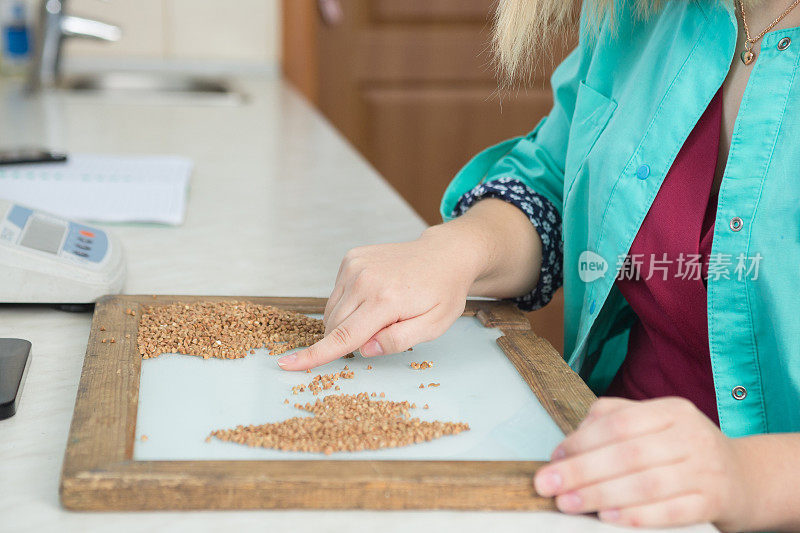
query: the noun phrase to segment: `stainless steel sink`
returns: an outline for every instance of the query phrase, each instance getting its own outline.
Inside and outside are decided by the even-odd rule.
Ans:
[[[147,72],[104,72],[100,73],[66,75],[56,84],[59,89],[76,92],[97,94],[105,96],[123,96],[136,98],[147,97],[156,97],[201,99],[210,103],[227,104],[242,104],[245,99],[242,92],[233,88],[229,82],[220,78],[162,72],[151,73]]]
[[[40,0],[38,27],[36,34],[36,43],[26,86],[27,93],[35,94],[42,90],[56,89],[71,94],[90,94],[96,98],[113,99],[131,104],[150,103],[225,105],[241,104],[245,99],[242,93],[233,89],[225,80],[192,75],[181,71],[154,70],[93,70],[80,74],[64,75],[61,66],[64,50],[62,46],[66,38],[86,38],[110,42],[118,41],[123,31],[117,26],[64,13],[66,0]]]

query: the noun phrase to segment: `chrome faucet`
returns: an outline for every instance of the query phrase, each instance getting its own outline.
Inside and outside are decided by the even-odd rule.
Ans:
[[[118,41],[121,36],[121,29],[117,26],[89,19],[65,14],[64,9],[67,0],[42,0],[40,4],[38,24],[35,33],[35,47],[27,82],[28,91],[35,92],[42,88],[55,86],[59,78],[63,42],[65,38],[72,37],[88,38],[102,41],[113,42]]]

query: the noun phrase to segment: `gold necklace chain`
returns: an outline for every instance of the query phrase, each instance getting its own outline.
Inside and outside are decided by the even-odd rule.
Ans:
[[[751,37],[747,21],[743,4],[743,0],[738,0],[740,11],[742,16],[742,20],[746,35],[745,48],[741,55],[741,58],[745,65],[752,63],[755,58],[755,53],[751,51],[757,41],[758,41],[792,11],[796,7],[800,4],[800,0],[795,0],[791,5],[787,7],[783,13],[779,16],[760,33],[755,38]]]

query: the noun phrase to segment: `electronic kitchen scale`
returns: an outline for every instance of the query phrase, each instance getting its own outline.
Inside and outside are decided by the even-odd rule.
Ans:
[[[78,304],[94,302],[103,295],[119,293],[123,286],[125,275],[125,265],[120,242],[102,230],[6,201],[0,199],[0,303],[39,303]]]

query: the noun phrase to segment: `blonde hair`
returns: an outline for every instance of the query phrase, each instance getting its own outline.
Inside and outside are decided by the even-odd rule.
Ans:
[[[581,6],[581,0],[499,0],[494,18],[494,28],[492,44],[498,77],[501,85],[507,86],[528,81],[537,66],[537,59],[547,57],[552,50],[552,42],[565,41],[574,34]],[[614,0],[586,0],[583,4],[586,26],[583,28],[591,33],[587,37],[591,39],[600,26],[600,22],[608,16],[611,20],[611,26],[614,27]],[[645,18],[662,7],[665,0],[632,0],[634,16]]]

